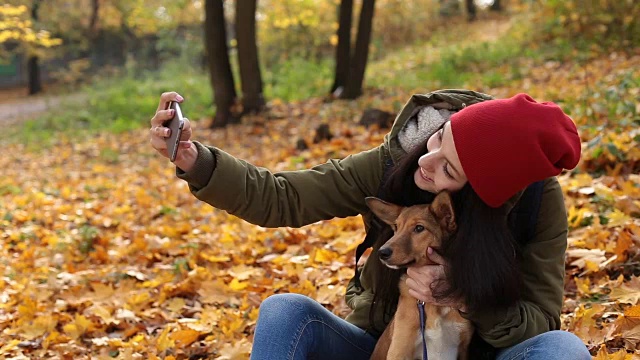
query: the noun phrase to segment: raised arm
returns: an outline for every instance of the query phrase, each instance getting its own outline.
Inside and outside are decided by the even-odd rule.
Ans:
[[[217,148],[207,146],[194,142],[198,152],[198,157],[192,169],[188,173],[177,169],[177,175],[188,182],[192,192],[197,198],[254,224],[269,227],[287,226],[298,227],[321,220],[351,216],[368,211],[364,201],[365,197],[375,195],[382,179],[385,149],[383,145],[371,150],[349,156],[341,160],[332,160],[307,170],[274,173],[236,158]]]

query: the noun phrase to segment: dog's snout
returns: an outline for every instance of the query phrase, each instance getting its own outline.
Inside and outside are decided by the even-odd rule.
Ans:
[[[391,257],[392,253],[392,249],[388,247],[383,247],[379,249],[378,253],[381,260],[387,260]]]

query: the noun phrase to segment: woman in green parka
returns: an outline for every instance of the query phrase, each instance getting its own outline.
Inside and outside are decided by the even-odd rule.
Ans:
[[[345,319],[341,319],[310,298],[295,294],[279,294],[268,297],[261,305],[253,343],[251,359],[368,359],[397,305],[399,271],[382,266],[375,252],[392,234],[390,227],[375,229],[372,214],[365,203],[365,197],[374,196],[405,206],[431,201],[436,193],[446,190],[452,193],[459,229],[454,237],[429,255],[436,265],[408,268],[407,284],[414,298],[430,303],[455,307],[474,324],[477,336],[493,350],[496,359],[591,359],[580,338],[559,329],[563,296],[564,260],[567,243],[567,220],[562,191],[555,177],[564,169],[572,169],[579,161],[581,145],[575,124],[555,103],[539,103],[524,93],[504,100],[468,90],[442,90],[412,97],[398,115],[390,132],[378,148],[322,164],[307,170],[272,173],[229,155],[220,149],[191,140],[192,131],[187,119],[175,163],[177,176],[188,182],[190,190],[197,198],[254,224],[266,227],[299,227],[322,220],[362,214],[367,231],[376,231],[374,251],[348,286],[346,300],[352,311]],[[515,237],[519,230],[509,220],[525,189],[536,181],[542,185],[535,225],[530,239],[524,243]],[[170,101],[183,102],[183,98],[175,92],[161,94],[159,107],[151,121],[150,140],[153,147],[167,158],[165,138],[171,134],[162,124],[174,115],[167,108]]]

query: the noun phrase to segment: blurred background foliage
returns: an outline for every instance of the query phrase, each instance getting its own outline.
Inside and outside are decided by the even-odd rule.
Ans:
[[[62,1],[10,0],[0,7],[0,87],[11,89],[10,72],[25,73],[19,65],[35,52],[40,58],[46,94],[86,93],[87,99],[51,112],[26,128],[26,136],[38,136],[38,130],[76,128],[125,130],[145,124],[160,92],[175,89],[189,95],[189,116],[194,119],[210,118],[216,111],[208,78],[203,36],[204,0],[68,0]],[[581,66],[609,54],[637,54],[640,36],[640,4],[634,0],[503,0],[501,12],[489,11],[490,0],[476,1],[479,22],[497,20],[495,28],[468,22],[464,0],[377,0],[365,85],[367,89],[383,89],[388,92],[423,92],[446,87],[471,88],[501,96],[506,89],[536,87],[531,82],[531,71],[546,66],[550,73],[569,63]],[[290,102],[326,95],[331,86],[337,37],[339,0],[260,0],[256,11],[258,48],[266,101]],[[567,89],[560,86],[545,89],[544,94],[552,100],[565,102],[579,121],[597,123],[603,113],[618,113],[627,121],[637,120],[637,73],[610,74],[615,80],[600,79],[606,89],[601,89],[585,70],[585,83]],[[238,73],[234,18],[236,1],[224,1],[231,65],[236,78]],[[18,83],[4,101],[24,92]],[[356,0],[353,17],[356,24],[362,0]],[[36,3],[40,17],[31,20],[30,11]],[[396,101],[390,110],[397,110],[402,103]]]
[[[37,0],[8,0],[1,8],[0,19],[3,25],[0,40],[5,45],[2,54],[4,60],[20,52],[6,35],[29,29],[48,32],[61,41],[48,46],[43,56],[52,61],[48,65],[52,72],[52,80],[59,80],[63,83],[83,83],[97,75],[111,76],[114,72],[121,73],[127,70],[156,70],[170,62],[179,62],[184,68],[202,66],[204,54],[203,41],[204,0],[178,0],[169,2],[157,0],[86,0],[42,1],[39,9],[40,17],[37,22],[30,21],[28,10]],[[615,49],[625,50],[640,42],[640,23],[633,20],[640,18],[640,7],[635,0],[513,0],[501,2],[509,16],[519,16],[523,21],[519,33],[527,33],[527,39],[519,39],[521,49],[537,43],[550,42],[568,47],[583,46],[599,52]],[[258,41],[261,61],[264,69],[287,68],[286,62],[300,60],[318,63],[332,59],[336,42],[338,0],[260,0],[257,11]],[[448,0],[377,0],[370,58],[377,59],[408,45],[430,41],[436,29],[445,28],[465,19],[460,16],[465,10],[460,2]],[[235,42],[233,28],[235,1],[225,1],[229,40],[233,52]],[[456,38],[447,40],[447,44],[464,38],[464,34],[451,34]],[[488,3],[484,0],[475,2],[482,8]],[[19,14],[11,13],[12,8],[23,10]],[[554,56],[571,56],[569,51]],[[360,8],[356,0],[355,11]],[[93,2],[98,4],[95,12]]]

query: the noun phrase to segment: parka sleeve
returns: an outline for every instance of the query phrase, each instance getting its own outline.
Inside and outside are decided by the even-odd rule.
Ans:
[[[567,245],[568,227],[566,211],[562,191],[556,178],[551,178],[546,180],[534,239],[524,248],[521,266],[524,283],[521,301],[509,308],[490,313],[462,314],[475,324],[480,336],[491,345],[498,348],[509,347],[542,333],[560,328],[560,316],[563,300],[565,265],[565,254]]]
[[[197,166],[199,173],[193,174],[177,171],[177,175],[188,182],[191,191],[198,199],[254,224],[267,227],[278,227],[282,226],[299,227],[318,221],[339,217],[353,216],[367,211],[364,197],[376,195],[384,170],[384,145],[338,160],[332,160],[307,170],[272,173],[267,169],[255,166],[245,161],[236,158],[218,148],[205,146],[197,142],[199,152],[209,152],[198,155]],[[202,168],[215,167],[208,180],[203,174]]]

